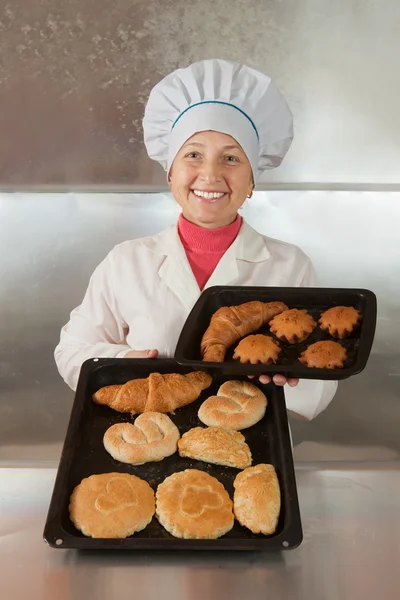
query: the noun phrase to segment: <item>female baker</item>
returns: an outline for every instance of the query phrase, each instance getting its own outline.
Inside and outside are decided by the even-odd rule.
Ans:
[[[60,373],[71,388],[75,389],[82,363],[87,359],[95,357],[147,358],[172,357],[184,322],[203,289],[214,285],[267,286],[315,286],[315,275],[309,259],[298,247],[260,235],[242,220],[237,212],[253,191],[255,179],[266,169],[278,167],[292,142],[292,115],[284,99],[269,77],[249,67],[214,58],[198,62],[170,74],[157,84],[150,94],[143,122],[145,143],[150,158],[157,160],[166,170],[172,194],[182,210],[177,224],[154,236],[128,241],[116,246],[96,269],[92,276],[82,304],[71,312],[69,323],[62,328],[60,341],[55,351],[55,358]],[[276,385],[288,384],[285,392],[287,407],[291,411],[310,420],[325,409],[335,394],[337,382],[289,379],[277,375],[272,379]],[[266,384],[271,378],[262,375],[260,380]]]

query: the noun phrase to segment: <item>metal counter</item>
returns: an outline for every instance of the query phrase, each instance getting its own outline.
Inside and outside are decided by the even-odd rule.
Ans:
[[[150,600],[162,597],[166,600],[233,600],[238,599],[305,600],[398,600],[400,588],[400,513],[398,509],[400,494],[400,464],[372,466],[327,465],[315,468],[311,465],[296,469],[305,540],[298,549],[277,554],[251,553],[187,553],[83,552],[49,548],[41,538],[56,472],[55,468],[0,468],[0,597],[4,600],[54,600],[123,599]]]

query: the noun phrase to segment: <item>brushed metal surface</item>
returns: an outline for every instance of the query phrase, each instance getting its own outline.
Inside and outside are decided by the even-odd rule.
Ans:
[[[94,0],[39,0],[35,2],[3,0],[0,6],[0,189],[76,189],[106,187],[110,190],[165,187],[165,176],[161,168],[147,158],[142,141],[141,124],[145,102],[153,85],[170,71],[201,59],[219,57],[246,63],[270,74],[286,96],[295,118],[295,141],[282,167],[263,176],[261,183],[266,186],[276,183],[297,184],[400,184],[398,167],[400,156],[399,70],[400,50],[398,39],[400,4],[395,0],[302,0],[256,0],[249,5],[240,0],[227,3],[210,0],[116,0],[109,2]]]
[[[56,469],[0,469],[0,596],[6,600],[47,600],[128,599],[153,600],[162,596],[167,600],[236,600],[244,597],[254,600],[269,598],[283,600],[353,600],[358,597],[367,600],[397,600],[400,584],[400,523],[398,507],[400,488],[399,464],[393,467],[359,468],[349,465],[345,468],[297,469],[297,478],[305,539],[299,548],[279,554],[252,553],[138,552],[81,552],[50,548],[41,540]]]
[[[114,245],[120,241],[154,233],[174,222],[179,213],[172,197],[162,194],[0,194],[0,461],[7,463],[34,464],[41,461],[54,463],[59,457],[74,396],[58,374],[53,357],[61,326],[68,320],[70,311],[80,303],[92,271]],[[396,461],[400,453],[400,437],[397,432],[400,415],[400,319],[398,308],[400,293],[400,247],[398,233],[400,218],[400,198],[398,193],[314,192],[257,192],[242,212],[249,223],[265,234],[298,244],[311,256],[323,285],[371,288],[378,296],[378,319],[376,337],[367,368],[360,374],[340,383],[336,397],[326,411],[312,422],[291,421],[295,461]]]

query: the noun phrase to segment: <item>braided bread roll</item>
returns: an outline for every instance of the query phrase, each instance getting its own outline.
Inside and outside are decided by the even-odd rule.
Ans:
[[[151,411],[152,412],[173,413],[175,409],[194,402],[199,396],[202,391],[211,385],[212,377],[206,373],[199,370],[185,375],[177,374],[167,374],[151,373],[148,378],[132,380],[122,385],[112,385],[101,388],[93,395],[93,399],[96,403],[106,405],[119,412],[128,412],[134,414]]]
[[[211,427],[221,427],[230,429],[241,430],[250,427],[260,421],[264,416],[268,402],[266,397],[258,387],[246,381],[229,380],[222,384],[217,393],[217,395],[211,396],[202,403],[198,412],[198,416],[201,422]]]
[[[226,352],[229,347],[243,337],[259,329],[274,317],[288,308],[283,302],[273,302],[265,303],[258,301],[251,301],[240,305],[228,307],[222,307],[215,312],[211,318],[210,324],[202,338],[201,345],[201,353],[203,361],[212,362],[223,362],[225,357]]]

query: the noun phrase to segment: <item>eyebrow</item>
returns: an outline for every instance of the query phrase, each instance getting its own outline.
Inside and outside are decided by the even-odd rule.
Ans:
[[[188,142],[189,143],[185,144],[185,147],[190,146],[201,147],[205,147],[205,144],[203,144],[199,142]],[[240,146],[238,145],[227,145],[222,148],[224,150],[229,150],[234,149],[241,150]]]

